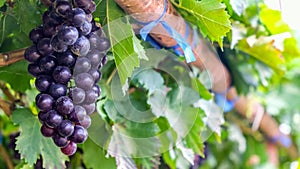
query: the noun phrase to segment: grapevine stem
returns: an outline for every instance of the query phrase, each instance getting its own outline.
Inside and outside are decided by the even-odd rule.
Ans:
[[[110,83],[117,71],[117,68],[115,68],[111,74],[106,82],[106,86],[107,85]]]
[[[24,55],[25,49],[21,49],[17,50],[3,53],[0,53],[0,67],[4,66],[8,66],[9,65],[17,62],[24,59]]]
[[[0,147],[0,153],[3,158],[5,161],[8,169],[14,169],[14,167],[12,161],[9,156],[5,149],[1,144]]]

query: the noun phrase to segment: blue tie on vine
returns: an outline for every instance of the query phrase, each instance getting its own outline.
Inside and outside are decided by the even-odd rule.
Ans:
[[[157,48],[160,49],[160,45],[153,40],[149,35],[150,31],[158,24],[160,23],[166,31],[177,43],[178,44],[173,47],[172,47],[177,55],[181,55],[181,53],[178,49],[179,46],[182,50],[184,55],[187,62],[187,63],[195,61],[195,57],[192,51],[192,49],[191,47],[181,35],[175,30],[166,22],[162,20],[163,16],[165,15],[167,10],[168,2],[169,1],[165,0],[164,3],[164,9],[162,14],[157,20],[150,22],[147,23],[139,22],[138,23],[145,25],[140,31],[140,34],[143,40],[148,41],[150,41],[151,44]]]

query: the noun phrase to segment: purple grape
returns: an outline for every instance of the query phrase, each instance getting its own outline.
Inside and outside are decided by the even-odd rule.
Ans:
[[[42,124],[43,123],[45,122],[47,118],[49,113],[45,111],[40,111],[38,114],[38,118]]]
[[[79,56],[85,56],[89,51],[90,47],[90,43],[88,39],[84,36],[80,36],[77,40],[71,47],[71,51],[75,54]]]
[[[87,20],[85,12],[80,8],[74,8],[72,12],[73,12],[72,23],[75,27],[79,27],[84,24],[85,21]]]
[[[81,34],[83,35],[87,35],[91,32],[92,28],[92,24],[90,22],[86,21],[79,27],[79,29]]]
[[[76,86],[83,89],[84,90],[88,90],[92,88],[94,84],[94,80],[92,76],[90,74],[86,73],[81,73],[75,76],[75,82]]]
[[[66,26],[64,27],[60,30],[59,31],[57,35],[58,39],[65,43],[67,45],[73,45],[77,40],[79,36],[78,30],[74,27],[70,26]]]
[[[64,66],[70,67],[74,66],[75,62],[76,62],[76,58],[72,52],[71,51],[67,51],[61,54],[59,54],[58,58],[57,56],[57,61],[59,65]]]
[[[81,73],[85,73],[89,71],[91,67],[91,62],[88,58],[84,57],[81,57],[77,58],[74,68],[74,73],[75,75]]]
[[[57,66],[54,70],[52,74],[53,80],[54,78],[55,82],[63,84],[67,84],[70,80],[72,76],[71,70],[68,67],[64,66]]]
[[[54,142],[56,145],[57,146],[62,148],[67,146],[69,142],[69,141],[66,137],[62,137],[58,134],[54,134],[52,138]]]
[[[31,75],[35,77],[42,73],[42,72],[40,68],[37,64],[33,63],[31,64],[29,64],[28,67],[28,71]]]
[[[80,106],[82,106],[82,108],[83,106],[86,111],[87,115],[89,115],[95,112],[96,108],[96,107],[95,103],[91,103],[93,104],[84,104]]]
[[[52,137],[54,135],[55,131],[54,129],[49,127],[45,125],[42,125],[41,128],[41,132],[43,136],[48,137]]]
[[[63,120],[63,117],[60,115],[54,110],[50,110],[48,113],[48,114],[47,118],[45,122],[48,127],[54,128],[58,127]]]
[[[88,53],[86,57],[90,60],[91,63],[93,68],[98,68],[99,64],[101,64],[101,62],[103,58],[105,55],[106,54],[99,52],[101,51],[96,50],[92,50],[92,51]]]
[[[91,89],[87,91],[86,92],[85,96],[86,95],[84,102],[84,104],[90,104],[95,103],[98,97],[98,94],[93,90]]]
[[[84,118],[87,114],[85,108],[81,107],[83,106],[76,105],[74,108],[74,109],[69,116],[70,120],[74,122],[78,122],[84,119]]]
[[[68,47],[66,44],[58,39],[58,36],[54,36],[51,40],[51,45],[54,51],[57,52],[62,52],[60,53],[67,51]]]
[[[43,27],[41,26],[36,28],[35,28],[30,31],[29,36],[31,41],[36,44],[37,42],[38,44],[38,41],[44,37],[43,32]]]
[[[56,99],[60,97],[65,96],[67,93],[67,87],[65,85],[57,83],[55,85],[55,83],[51,85],[49,89],[49,93],[52,97]]]
[[[105,65],[107,62],[107,56],[105,55],[102,60],[102,65]]]
[[[102,77],[102,76],[101,72],[97,69],[92,69],[88,72],[93,78],[95,83],[97,83]]]
[[[42,111],[50,111],[53,107],[54,101],[53,97],[49,96],[51,95],[45,94],[40,93],[40,95],[39,93],[36,97],[36,104],[38,108]]]
[[[99,39],[99,43],[98,50],[101,51],[107,51],[110,47],[110,43],[108,39],[103,37],[100,37]]]
[[[76,88],[71,89],[70,93],[70,97],[73,101],[74,104],[79,104],[83,102],[85,98],[85,91],[83,89],[79,88],[76,87]]]
[[[38,52],[36,46],[37,45],[32,45],[32,46],[26,49],[24,54],[24,58],[29,62],[36,62],[41,56]]]
[[[56,66],[57,65],[56,60],[56,58],[54,56],[50,55],[42,58],[41,59],[39,62],[40,67],[41,71],[47,74],[50,74]]]
[[[60,20],[56,20],[56,19],[51,16],[53,16],[52,13],[53,12],[48,11],[44,12],[43,16],[42,17],[42,18],[44,25],[47,23],[53,25],[51,26],[55,25],[53,26],[58,25],[60,24]]]
[[[67,120],[63,120],[59,126],[58,126],[57,130],[59,134],[63,137],[70,137],[68,136],[72,135],[73,131],[74,131],[74,127],[71,121]]]
[[[80,121],[79,124],[86,129],[90,127],[91,123],[91,119],[89,115],[85,115],[87,116],[84,116],[83,120]]]
[[[56,0],[54,4],[54,8],[56,9],[56,14],[57,12],[60,16],[64,17],[68,17],[66,16],[70,13],[71,9],[71,5],[68,1],[60,0]]]
[[[101,95],[101,89],[98,85],[94,85],[92,89],[93,90],[97,93],[98,97]]]
[[[77,149],[77,144],[71,141],[70,141],[68,145],[66,147],[62,148],[61,147],[61,152],[68,156],[70,156],[74,154],[75,154],[75,153]]]
[[[86,142],[86,140],[88,136],[87,130],[81,126],[77,125],[75,125],[73,134],[70,136],[70,140],[75,143],[83,143],[85,140]]]
[[[40,54],[45,55],[49,55],[53,53],[54,52],[50,42],[51,41],[50,38],[44,38],[40,40],[37,45],[37,48]]]
[[[45,92],[49,90],[50,87],[53,82],[52,78],[50,76],[46,75],[41,75],[37,76],[35,83],[36,88],[41,92]]]
[[[58,25],[54,25],[48,22],[47,23],[43,25],[43,33],[45,36],[51,38],[54,34],[55,36],[57,29],[56,31],[56,26]]]
[[[65,115],[69,114],[73,111],[74,107],[74,105],[72,101],[69,97],[65,96],[61,96],[63,97],[58,98],[56,102],[56,109],[60,114]]]

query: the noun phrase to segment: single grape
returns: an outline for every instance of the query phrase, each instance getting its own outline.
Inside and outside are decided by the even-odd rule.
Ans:
[[[58,55],[57,57],[57,61],[59,65],[64,66],[71,67],[69,68],[73,67],[76,61],[76,57],[74,55],[71,51],[67,50],[66,52],[60,54],[56,54]]]
[[[70,141],[68,145],[66,147],[62,148],[61,149],[62,153],[63,153],[68,156],[70,156],[74,154],[75,154],[75,153],[77,149],[77,144],[71,141]]]
[[[91,63],[93,68],[98,68],[99,64],[101,64],[101,62],[103,58],[105,55],[106,54],[99,52],[101,51],[96,50],[92,50],[92,51],[88,53],[86,57],[90,60]]]
[[[78,30],[74,27],[70,26],[66,26],[59,30],[59,31],[57,35],[58,39],[65,43],[67,45],[73,45],[77,40],[79,36]]]
[[[63,120],[63,117],[60,115],[54,110],[50,110],[48,113],[47,119],[46,119],[45,123],[48,127],[55,128],[59,126]]]
[[[52,138],[54,142],[56,145],[57,146],[62,148],[67,146],[69,142],[69,140],[65,137],[61,137],[59,134],[55,133]]]
[[[90,22],[86,21],[79,27],[79,29],[81,34],[83,35],[87,35],[91,32],[92,28],[92,24]]]
[[[49,96],[51,95],[45,94],[40,93],[40,95],[39,93],[36,97],[36,104],[38,108],[42,111],[48,111],[52,109],[53,107],[54,101],[53,97]]]
[[[85,21],[87,20],[85,12],[80,8],[73,8],[73,9],[72,13],[73,11],[72,23],[75,27],[79,27],[84,24]]]
[[[84,102],[84,104],[90,104],[95,103],[98,97],[98,94],[93,90],[91,89],[87,91],[86,92],[85,96],[86,95]]]
[[[29,64],[27,69],[30,74],[35,77],[42,73],[42,72],[40,68],[37,64],[33,63]]]
[[[49,113],[46,111],[40,111],[38,114],[38,118],[42,124],[43,123],[45,122],[47,118]]]
[[[71,10],[71,5],[68,1],[60,0],[56,0],[53,6],[54,6],[55,9],[58,14],[63,17],[67,17]]]
[[[63,120],[60,124],[57,129],[58,133],[63,137],[70,137],[68,136],[72,135],[73,131],[74,131],[74,127],[71,121],[67,120]]]
[[[49,90],[50,87],[53,82],[52,78],[50,76],[46,75],[41,75],[37,76],[35,83],[36,88],[41,92],[45,92]]]
[[[106,51],[110,48],[110,44],[108,39],[103,37],[100,37],[98,41],[99,41],[99,43],[98,50],[101,51]]]
[[[74,68],[74,73],[75,75],[80,73],[84,73],[89,71],[91,67],[91,62],[88,58],[84,57],[81,57],[77,58]]]
[[[55,37],[52,37],[51,41],[51,45],[54,51],[57,52],[62,52],[60,53],[67,51],[68,47],[66,44],[58,39],[58,36],[53,36]]]
[[[97,93],[98,97],[101,95],[101,89],[98,85],[94,85],[92,88],[92,90],[93,90]]]
[[[70,97],[73,101],[74,104],[79,104],[83,102],[85,98],[85,91],[83,89],[75,87],[76,88],[71,89],[70,93]]]
[[[77,40],[71,47],[71,51],[75,54],[79,56],[85,56],[89,51],[90,47],[90,43],[88,39],[84,36],[80,36]]]
[[[49,93],[52,97],[56,99],[62,96],[65,96],[67,93],[67,87],[65,85],[57,83],[55,83],[51,85],[49,89]]]
[[[43,24],[46,25],[44,24],[49,24],[49,22],[52,26],[55,25],[59,25],[60,24],[60,20],[56,20],[50,16],[52,16],[52,15],[50,11],[48,10],[49,11],[45,11],[42,17]]]
[[[40,54],[45,55],[49,55],[53,53],[54,52],[50,42],[51,41],[50,38],[44,38],[40,40],[37,44],[37,48]]]
[[[55,35],[57,30],[56,26],[58,25],[55,25],[49,22],[48,22],[44,24],[43,27],[43,33],[46,37],[50,38],[54,35]]]
[[[46,74],[51,74],[55,67],[56,67],[57,63],[56,59],[53,55],[49,55],[49,56],[44,57],[40,59],[39,63],[41,71]]]
[[[74,122],[78,122],[84,119],[84,118],[87,114],[86,111],[82,106],[76,105],[74,108],[74,109],[69,115],[70,120]]]
[[[89,115],[85,115],[87,116],[84,116],[83,120],[79,121],[79,124],[86,129],[90,127],[91,123],[91,119]]]
[[[43,136],[48,137],[52,137],[54,135],[55,131],[54,129],[49,127],[45,125],[42,125],[41,129],[40,129]]]
[[[37,50],[37,49],[36,45],[32,45],[32,46],[26,49],[24,54],[24,58],[29,62],[36,62],[41,56]]]
[[[102,76],[101,72],[97,69],[92,69],[88,72],[93,78],[95,83],[96,82],[97,83],[102,77]]]
[[[92,88],[94,84],[94,80],[92,76],[90,74],[86,73],[81,73],[75,76],[75,82],[76,86],[83,89],[84,90],[88,90]]]
[[[75,143],[82,143],[87,139],[88,135],[87,130],[81,126],[77,125],[75,125],[73,134],[70,136],[70,140]]]
[[[43,27],[41,26],[36,28],[35,28],[30,31],[29,36],[31,41],[36,44],[37,42],[38,44],[38,41],[44,37],[43,32]]]
[[[67,84],[70,80],[72,76],[71,70],[68,67],[64,66],[57,66],[53,71],[52,76],[55,81],[55,82],[63,84]]]
[[[74,105],[72,101],[69,97],[65,96],[61,96],[63,97],[58,98],[56,102],[56,109],[60,114],[65,115],[69,114],[73,111],[74,107]]]
[[[96,108],[96,107],[95,103],[91,103],[93,104],[84,104],[80,106],[82,106],[82,108],[83,106],[86,111],[87,115],[89,115],[95,112]]]

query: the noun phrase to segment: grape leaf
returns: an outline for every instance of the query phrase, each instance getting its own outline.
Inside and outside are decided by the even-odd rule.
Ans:
[[[4,6],[4,3],[7,1],[5,0],[0,0],[0,8],[3,4]]]
[[[5,67],[0,67],[0,79],[10,84],[13,89],[17,91],[24,92],[28,89],[30,88],[30,79],[32,79],[32,77],[28,74],[27,69],[27,65],[29,64],[25,61],[21,61]]]
[[[137,158],[135,159],[136,165],[139,167],[137,168],[148,169],[159,169],[160,161],[160,157],[158,156],[153,156],[153,157]]]
[[[52,140],[44,137],[42,135],[40,132],[40,124],[37,118],[31,113],[29,109],[17,109],[13,112],[12,117],[13,122],[20,125],[21,131],[20,135],[17,139],[16,144],[16,150],[18,150],[21,155],[21,158],[24,159],[31,167],[36,161],[41,154],[43,158],[43,167],[51,169],[56,168],[65,168],[65,161],[68,157],[61,153],[59,148],[54,144]]]
[[[198,26],[201,32],[205,37],[208,36],[208,38],[212,41],[217,41],[220,45],[222,47],[223,38],[230,30],[231,29],[230,20],[229,21],[230,16],[225,9],[227,7],[218,0],[200,0],[202,1],[192,0],[188,1],[184,0],[179,0],[179,4],[174,2],[176,1],[172,0],[173,4],[178,8],[184,18],[188,21]]]
[[[113,54],[120,79],[121,84],[124,85],[126,82],[128,77],[130,77],[132,73],[135,68],[140,66],[139,54],[135,52],[135,49],[139,49],[138,53],[141,53],[142,48],[138,47],[137,41],[133,41],[134,33],[132,27],[126,18],[121,18],[123,13],[120,10],[116,3],[112,1],[106,0],[106,9],[107,25],[108,37],[111,43],[111,50]]]
[[[105,155],[105,151],[100,147],[96,144],[89,138],[90,139],[87,139],[82,148],[84,153],[83,154],[83,161],[87,168],[99,168],[100,165],[102,167],[100,168],[113,169],[111,168],[116,168],[115,160],[112,158],[106,158]]]
[[[20,1],[16,1],[15,5],[14,10],[15,11],[18,23],[20,25],[21,31],[22,31],[27,34],[35,27],[37,27],[39,24],[40,26],[42,22],[41,17],[42,19],[42,12],[37,9],[41,9],[40,8],[38,5],[38,1],[36,0],[18,0]]]
[[[136,80],[142,85],[149,91],[149,94],[151,94],[156,90],[162,89],[163,87],[164,80],[160,74],[152,69],[148,68],[137,68],[132,75],[132,80]]]
[[[19,28],[19,26],[16,21],[16,18],[10,15],[4,15],[1,17],[0,24],[0,47],[2,46],[4,41],[11,32],[12,34],[13,29],[18,28]]]
[[[284,71],[282,67],[284,65],[284,61],[282,57],[281,58],[282,52],[277,49],[273,46],[274,41],[267,41],[263,39],[259,39],[255,41],[255,42],[251,47],[250,45],[247,40],[248,39],[242,39],[244,40],[240,40],[238,44],[238,48],[242,51],[250,55],[264,63],[269,66],[276,71],[279,75],[283,75],[284,73]]]
[[[260,12],[260,16],[259,14],[260,19],[262,22],[267,28],[270,32],[272,34],[277,34],[285,32],[287,32],[291,31],[291,30],[287,23],[284,22],[282,18],[281,13],[280,11],[271,9],[265,6],[263,6]]]

